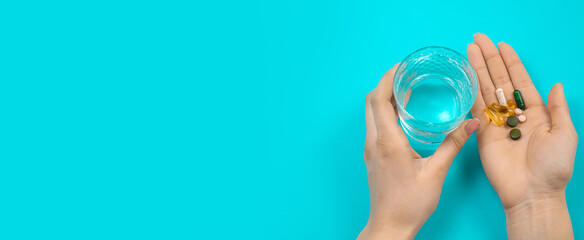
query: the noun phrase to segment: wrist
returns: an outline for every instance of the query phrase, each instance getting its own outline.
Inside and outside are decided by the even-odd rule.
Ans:
[[[511,207],[505,208],[505,210],[509,239],[529,239],[540,238],[547,239],[551,238],[566,239],[573,239],[573,235],[571,223],[568,210],[564,192],[563,191],[558,193],[541,195],[527,198]]]

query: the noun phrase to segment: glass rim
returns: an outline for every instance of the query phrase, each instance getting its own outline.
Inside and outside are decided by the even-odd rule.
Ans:
[[[465,113],[463,118],[459,119],[454,119],[444,122],[440,122],[440,124],[448,125],[454,122],[463,120],[471,109],[475,102],[477,97],[478,91],[478,78],[474,69],[466,57],[458,52],[452,49],[447,47],[437,46],[428,46],[416,50],[406,56],[400,63],[394,75],[393,82],[393,96],[397,105],[398,115],[402,112],[406,114],[406,116],[416,121],[424,123],[437,124],[433,122],[423,121],[415,118],[407,111],[403,105],[402,101],[398,101],[396,97],[397,95],[396,85],[397,85],[396,77],[398,72],[404,68],[403,62],[415,54],[428,49],[438,49],[445,50],[454,54],[461,58],[465,65],[469,66],[472,71],[470,71],[469,79],[471,83],[472,88],[472,95],[474,96],[473,103],[468,106],[463,112]]]

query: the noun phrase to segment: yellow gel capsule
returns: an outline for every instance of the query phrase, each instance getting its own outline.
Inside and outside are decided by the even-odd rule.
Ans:
[[[506,109],[506,110],[502,112],[498,112],[505,117],[509,117],[514,115],[514,111],[513,111],[510,109]]]
[[[510,99],[511,100],[507,100],[507,108],[511,109],[515,109],[516,107],[516,105],[514,101]]]
[[[502,111],[502,112],[495,110],[497,109],[492,108],[492,111],[494,111],[494,114],[500,118],[504,120],[504,119],[506,116],[507,113],[508,115],[508,109]]]
[[[504,124],[504,120],[499,114],[496,110],[489,106],[489,107],[486,108],[484,112],[497,126],[500,126]]]
[[[499,116],[504,118],[506,117],[513,116],[514,114],[514,113],[511,109],[506,106],[497,103],[493,103],[489,106],[492,108],[497,112]]]
[[[489,106],[492,107],[495,111],[499,112],[503,112],[507,110],[508,110],[507,106],[502,105],[497,103],[493,103]]]

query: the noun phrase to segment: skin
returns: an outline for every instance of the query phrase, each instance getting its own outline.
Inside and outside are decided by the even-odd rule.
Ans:
[[[490,182],[498,194],[506,213],[508,235],[510,239],[574,239],[565,198],[565,188],[572,175],[578,137],[571,120],[562,83],[553,86],[549,94],[547,108],[540,96],[518,56],[511,46],[503,42],[498,43],[499,50],[486,35],[478,33],[474,37],[474,43],[468,44],[467,55],[478,76],[481,90],[471,111],[474,117],[484,123],[477,131],[477,141],[483,167]],[[526,123],[520,123],[516,128],[521,129],[522,135],[519,140],[514,141],[509,138],[510,126],[497,126],[489,120],[483,112],[486,105],[496,102],[495,88],[502,88],[507,99],[514,99],[512,92],[517,89],[521,91],[526,107],[524,114],[527,118]]]
[[[436,209],[445,177],[454,158],[469,137],[479,125],[478,119],[464,121],[459,127],[450,133],[432,156],[423,158],[410,147],[407,138],[397,123],[397,114],[392,101],[392,81],[397,65],[384,74],[378,85],[366,98],[366,117],[367,133],[364,158],[367,168],[370,192],[371,208],[369,221],[357,239],[412,239],[424,223]]]
[[[487,176],[500,198],[506,214],[509,239],[574,239],[565,197],[565,188],[572,175],[578,137],[571,120],[562,84],[555,84],[549,94],[547,108],[539,95],[515,51],[507,43],[499,43],[499,51],[486,35],[478,33],[474,35],[475,42],[468,45],[468,57],[478,75],[480,88],[477,99],[471,111],[475,119],[465,121],[445,139],[432,156],[423,159],[410,147],[407,139],[397,122],[397,115],[392,94],[392,81],[397,65],[384,74],[378,85],[366,98],[366,118],[367,132],[364,157],[367,169],[370,192],[370,216],[367,224],[357,239],[412,239],[437,206],[445,177],[454,158],[471,134],[477,129],[477,141],[483,167]],[[522,132],[522,138],[513,141],[509,137],[510,127],[494,125],[483,112],[487,104],[497,102],[495,88],[503,88],[507,99],[513,99],[512,92],[516,89],[520,90],[525,101],[527,122],[517,125]]]

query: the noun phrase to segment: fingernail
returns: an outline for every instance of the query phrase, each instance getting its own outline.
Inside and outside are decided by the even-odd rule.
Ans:
[[[478,32],[473,35],[473,37],[475,37],[479,34],[481,33]]]
[[[498,43],[499,48],[504,42],[502,41]]]
[[[468,135],[470,135],[480,126],[480,122],[478,118],[474,118],[473,120],[469,122],[465,128],[466,131]]]

